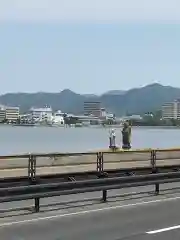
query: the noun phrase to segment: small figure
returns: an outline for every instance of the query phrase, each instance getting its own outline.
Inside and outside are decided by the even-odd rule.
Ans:
[[[110,132],[109,141],[109,148],[114,149],[116,148],[116,141],[115,143],[116,136],[115,131],[113,128]]]
[[[122,147],[124,149],[130,149],[131,147],[131,143],[130,145],[131,139],[131,127],[128,121],[124,122],[124,123],[122,131],[122,144],[123,142]]]

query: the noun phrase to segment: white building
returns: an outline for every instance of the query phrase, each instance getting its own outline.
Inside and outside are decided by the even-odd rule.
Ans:
[[[133,120],[137,120],[138,121],[144,119],[139,115],[133,115],[129,116],[124,116],[121,118],[124,123],[124,121]]]
[[[81,123],[85,125],[89,125],[94,122],[95,122],[99,123],[100,121],[99,117],[98,117],[91,115],[87,116],[83,115],[78,115],[68,114],[68,118],[69,117],[77,118]]]
[[[180,99],[176,100],[172,102],[166,103],[162,106],[162,118],[165,119],[180,119]]]
[[[8,106],[0,105],[0,122],[5,122],[3,121],[12,122],[16,122],[19,118],[20,111],[19,107]]]
[[[107,113],[105,108],[101,108],[101,112],[100,117],[102,117],[106,118],[107,117]]]
[[[55,112],[52,118],[52,124],[64,125],[65,124],[64,117],[64,113],[63,113],[59,110],[56,112]]]
[[[29,111],[30,113],[31,119],[42,121],[43,120],[48,120],[52,119],[53,112],[51,107],[37,108],[32,107]]]
[[[103,120],[101,119],[111,120],[115,119],[115,118],[114,114],[110,113],[107,112],[105,108],[101,108],[101,114],[100,119]]]

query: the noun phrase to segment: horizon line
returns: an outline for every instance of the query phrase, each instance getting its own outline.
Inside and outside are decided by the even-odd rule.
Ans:
[[[43,91],[38,91],[38,90],[34,92],[20,91],[22,92],[12,92],[0,93],[0,96],[8,94],[36,94],[40,93],[38,94],[46,93],[55,94],[59,94],[63,92],[64,91],[69,91],[79,95],[89,95],[100,96],[112,91],[122,91],[127,92],[134,89],[139,89],[147,87],[153,85],[158,85],[164,87],[170,87],[180,89],[180,87],[173,86],[169,85],[164,85],[160,83],[156,82],[148,84],[146,84],[142,86],[138,87],[134,87],[127,89],[113,89],[115,90],[111,89],[106,91],[102,93],[97,94],[95,93],[79,93],[70,89],[71,88],[66,88],[58,92],[49,91],[51,92]]]

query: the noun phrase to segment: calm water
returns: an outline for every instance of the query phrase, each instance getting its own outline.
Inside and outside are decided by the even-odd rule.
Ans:
[[[29,152],[72,152],[85,151],[108,147],[109,143],[108,144],[109,129],[97,128],[67,128],[45,127],[20,127],[4,126],[0,126],[0,132],[1,136],[0,141],[0,154],[26,153]],[[180,129],[175,129],[143,128],[132,128],[132,144],[133,148],[143,148],[160,147],[164,148],[173,147],[180,147]],[[116,129],[117,140],[118,144],[121,144],[121,129]]]

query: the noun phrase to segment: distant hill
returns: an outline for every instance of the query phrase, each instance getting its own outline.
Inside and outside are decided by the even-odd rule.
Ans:
[[[97,95],[93,94],[83,94],[82,96],[89,98],[96,97],[94,98],[99,97]]]
[[[126,91],[120,90],[111,90],[107,92],[102,95],[121,95],[126,93]]]
[[[127,91],[116,90],[108,92],[99,96],[91,94],[86,94],[84,95],[78,94],[68,89],[63,90],[62,92],[56,93],[36,92],[38,93],[11,93],[5,94],[0,96],[0,104],[8,105],[13,106],[19,106],[23,112],[29,110],[30,107],[42,107],[46,105],[50,105],[55,111],[59,109],[65,112],[81,114],[83,113],[83,105],[84,101],[92,101],[94,100],[102,102],[102,107],[104,107],[109,111],[114,113],[117,115],[123,115],[127,113],[134,114],[141,113],[149,111],[153,111],[159,109],[163,103],[171,101],[175,99],[180,98],[180,88],[176,88],[169,86],[164,86],[155,83],[141,88],[131,89]]]

